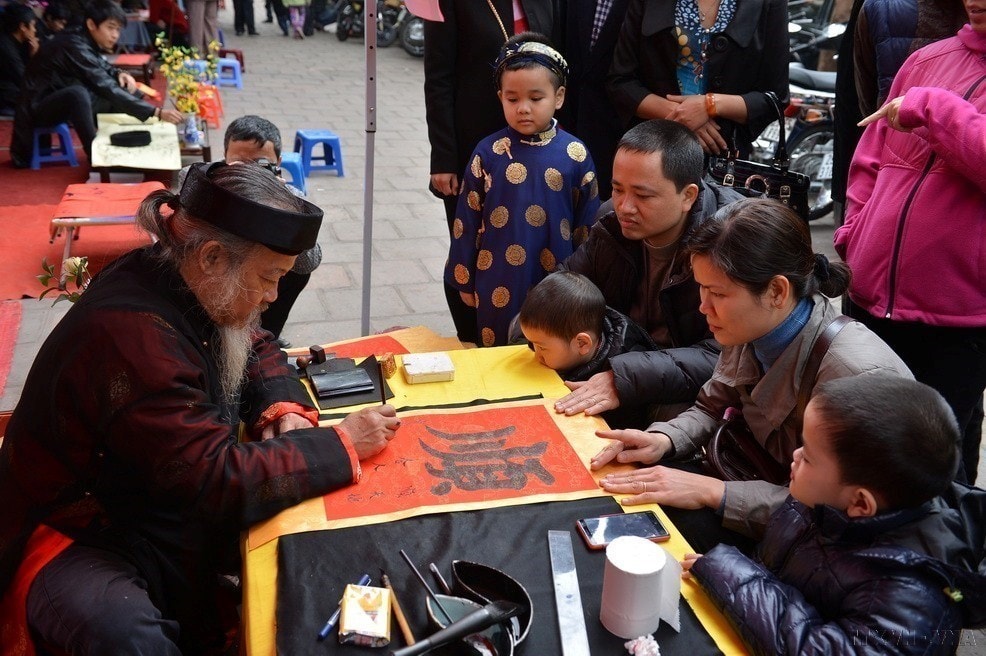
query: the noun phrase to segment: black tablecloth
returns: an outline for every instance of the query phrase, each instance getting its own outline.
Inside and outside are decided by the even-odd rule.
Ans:
[[[285,536],[279,540],[276,620],[279,655],[374,653],[366,648],[339,645],[336,631],[324,642],[317,641],[317,633],[336,607],[346,583],[355,582],[364,571],[373,577],[372,585],[380,585],[381,568],[389,575],[415,636],[420,640],[431,632],[426,619],[424,590],[398,553],[403,548],[436,589],[427,567],[433,561],[450,582],[450,563],[454,559],[470,560],[500,568],[526,587],[533,601],[533,623],[527,639],[515,650],[519,656],[560,656],[561,649],[547,541],[547,530],[568,530],[572,537],[590,644],[594,655],[626,654],[622,640],[607,632],[598,620],[605,552],[588,550],[575,528],[577,518],[620,512],[620,508],[610,497],[579,501],[544,503],[471,512],[442,513],[376,525]],[[684,599],[680,600],[682,632],[676,633],[663,622],[656,635],[663,656],[721,654]],[[398,627],[393,623],[391,646],[375,653],[385,653],[404,644]]]

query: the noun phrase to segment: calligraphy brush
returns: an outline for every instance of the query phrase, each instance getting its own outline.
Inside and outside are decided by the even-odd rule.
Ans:
[[[416,640],[410,628],[402,609],[394,589],[389,578],[381,567],[381,581],[385,587],[391,592],[392,605],[392,609],[405,641],[408,646],[415,644]]]
[[[448,584],[444,579],[436,564],[432,562],[433,563],[429,563],[429,569],[432,573],[436,580],[438,584],[446,594],[451,594],[451,590]]]
[[[405,551],[402,548],[399,552],[403,559],[405,560],[412,571],[424,587],[426,591],[450,624],[454,621],[438,599],[435,593],[431,588],[421,573]]]
[[[380,387],[381,405],[387,405],[386,389],[384,385],[385,376],[384,373],[384,366],[382,361],[378,361],[378,370],[380,383]]]

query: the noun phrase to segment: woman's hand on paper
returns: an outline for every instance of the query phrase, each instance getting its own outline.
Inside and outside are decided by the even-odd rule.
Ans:
[[[625,463],[638,462],[649,464],[660,461],[671,449],[671,439],[663,433],[649,432],[633,429],[596,430],[596,436],[612,441],[590,460],[590,469],[597,470],[612,462]]]
[[[683,509],[718,508],[725,493],[724,482],[715,478],[658,465],[627,472],[607,475],[600,482],[601,487],[609,493],[631,495],[619,500],[622,505],[634,505],[656,503]]]

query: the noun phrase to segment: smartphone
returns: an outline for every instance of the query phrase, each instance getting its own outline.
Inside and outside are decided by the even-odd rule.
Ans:
[[[657,542],[665,541],[670,538],[670,534],[653,511],[640,511],[642,512],[621,513],[581,519],[577,520],[577,527],[587,545],[591,549],[602,549],[617,537],[626,536],[636,536]]]

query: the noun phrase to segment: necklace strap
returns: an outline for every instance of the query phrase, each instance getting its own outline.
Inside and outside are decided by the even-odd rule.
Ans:
[[[509,36],[506,30],[503,22],[492,1],[493,0],[487,0],[487,3],[495,18],[500,28],[504,38],[504,41],[508,40]]]

